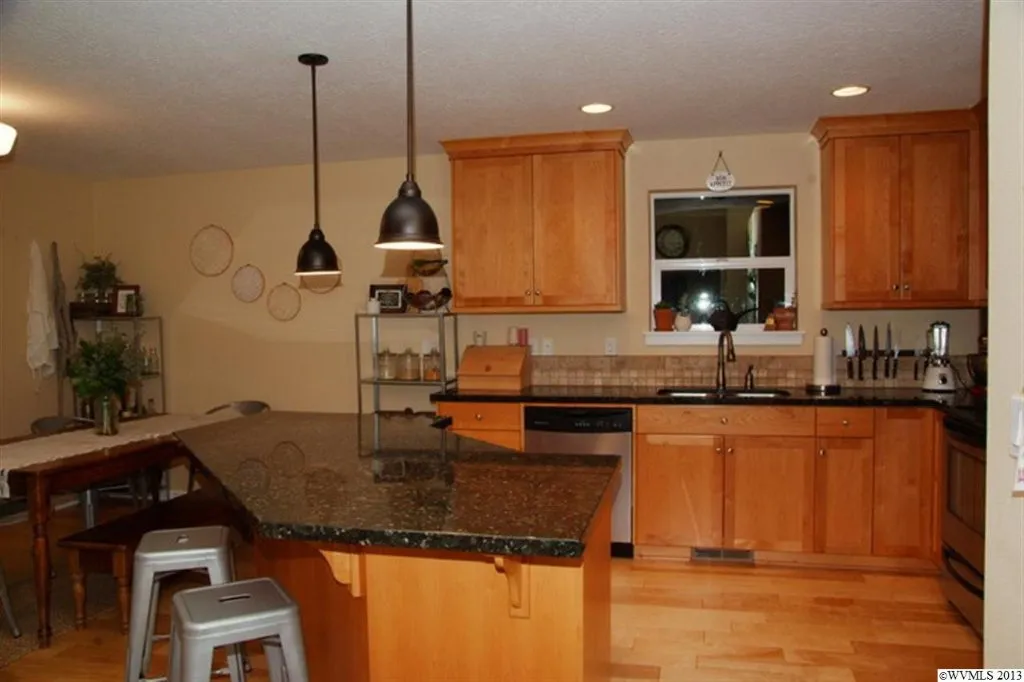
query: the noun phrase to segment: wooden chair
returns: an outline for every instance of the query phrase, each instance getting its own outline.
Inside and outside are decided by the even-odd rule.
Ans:
[[[2,611],[14,638],[20,638],[21,632],[15,618],[7,586],[2,564],[0,564],[0,607],[2,607]]]
[[[233,410],[244,416],[254,415],[270,410],[270,405],[262,401],[248,400],[243,401],[236,401],[219,405],[206,411],[207,415],[228,409]],[[187,487],[187,492],[193,492],[195,483],[196,469],[194,463],[190,463]]]

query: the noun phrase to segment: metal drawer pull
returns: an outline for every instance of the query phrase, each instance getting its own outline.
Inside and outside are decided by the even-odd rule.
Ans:
[[[726,451],[727,454],[733,454],[734,452],[734,448],[732,447],[728,447]]]
[[[844,419],[843,421],[842,419],[842,426],[846,427],[850,425],[850,424],[849,420]]]
[[[818,451],[819,456],[824,457],[826,454],[826,450],[823,448]]]
[[[481,421],[482,419],[482,415],[478,413],[476,415],[475,413],[475,418],[477,421]]]
[[[899,289],[899,284],[893,284],[892,287],[892,291],[898,291]]]
[[[728,418],[726,417],[721,417],[720,422],[724,425],[728,423]]]

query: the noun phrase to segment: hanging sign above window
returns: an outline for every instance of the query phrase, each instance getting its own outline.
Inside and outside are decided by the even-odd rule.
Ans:
[[[720,151],[714,165],[711,173],[707,176],[706,185],[709,190],[719,192],[730,190],[735,186],[735,179],[724,159],[722,152]],[[718,168],[721,164],[722,168]]]

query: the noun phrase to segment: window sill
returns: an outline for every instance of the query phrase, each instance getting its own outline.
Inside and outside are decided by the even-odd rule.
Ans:
[[[644,334],[646,346],[714,346],[718,344],[719,333],[714,331],[693,330],[682,332],[677,331],[669,332],[648,331]],[[735,346],[799,346],[803,343],[805,331],[772,331],[754,330],[746,331],[741,328],[732,334]]]

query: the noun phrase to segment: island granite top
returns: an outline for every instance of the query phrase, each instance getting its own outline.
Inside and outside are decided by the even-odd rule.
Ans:
[[[175,435],[200,463],[248,513],[261,537],[371,546],[554,557],[582,557],[597,510],[608,486],[617,480],[619,457],[527,454],[456,436],[431,426],[431,418],[416,416],[381,417],[379,448],[374,448],[372,417],[343,414],[269,411],[261,414],[181,431]]]

